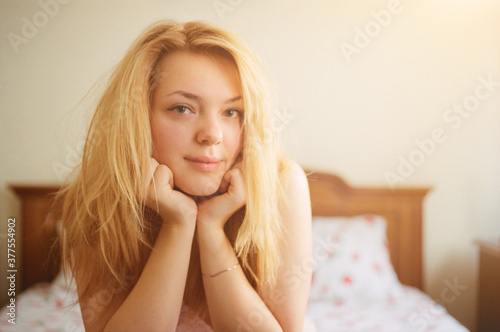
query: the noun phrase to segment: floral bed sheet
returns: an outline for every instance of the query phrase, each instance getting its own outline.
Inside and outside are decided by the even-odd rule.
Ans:
[[[403,291],[401,295],[387,300],[361,302],[323,301],[309,302],[306,315],[313,322],[317,332],[419,332],[464,332],[469,331],[445,311],[446,310],[421,291],[411,287],[403,286]]]

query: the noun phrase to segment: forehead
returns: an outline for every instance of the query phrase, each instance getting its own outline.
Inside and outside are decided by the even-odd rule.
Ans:
[[[239,74],[233,59],[227,56],[217,55],[209,55],[182,50],[177,50],[168,53],[160,60],[158,78],[159,83],[158,88],[162,90],[182,89],[194,93],[208,95],[227,97],[232,97],[241,95],[241,88]]]

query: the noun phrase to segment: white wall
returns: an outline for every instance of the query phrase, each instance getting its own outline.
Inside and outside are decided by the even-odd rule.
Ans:
[[[449,282],[459,284],[456,297],[444,303],[449,311],[470,329],[474,326],[477,264],[477,249],[473,243],[475,239],[500,240],[500,87],[497,82],[489,92],[481,87],[480,79],[500,80],[500,2],[493,0],[459,0],[273,1],[215,0],[165,1],[104,1],[60,0],[59,8],[51,7],[45,21],[41,4],[55,0],[0,2],[1,49],[0,94],[0,215],[3,233],[8,216],[19,216],[19,204],[6,185],[23,182],[51,183],[61,181],[54,165],[74,165],[74,154],[81,142],[88,117],[77,104],[87,91],[121,56],[140,31],[157,19],[204,20],[223,26],[242,36],[262,59],[276,83],[284,108],[288,115],[284,132],[288,152],[305,167],[338,173],[352,184],[387,186],[386,173],[402,171],[401,158],[423,163],[400,178],[399,186],[433,186],[425,202],[424,249],[426,292],[439,301]],[[414,142],[430,139],[434,130],[441,130],[440,142],[425,156]],[[465,102],[475,109],[458,123],[457,114],[447,113],[450,109]],[[10,32],[27,39],[15,48],[8,38]],[[232,9],[219,14],[213,5],[224,3]],[[26,21],[44,26],[29,32]],[[363,40],[358,31],[365,29],[371,34]],[[341,48],[358,49],[349,57]],[[1,255],[4,264],[6,255],[3,242]],[[474,106],[476,89],[481,100]],[[7,299],[2,283],[2,300]]]

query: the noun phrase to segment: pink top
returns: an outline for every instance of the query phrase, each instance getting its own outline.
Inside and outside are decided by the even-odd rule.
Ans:
[[[189,309],[184,303],[181,308],[181,311],[176,331],[181,332],[189,331],[212,332],[212,328],[201,319],[197,315],[193,321],[191,321],[188,315]]]

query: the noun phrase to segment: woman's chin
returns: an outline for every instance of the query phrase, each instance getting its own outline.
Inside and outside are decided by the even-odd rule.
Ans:
[[[220,180],[219,183],[212,180],[206,180],[205,182],[201,181],[198,183],[176,183],[176,187],[182,192],[191,196],[202,197],[207,196],[211,196],[217,193],[220,185]]]

